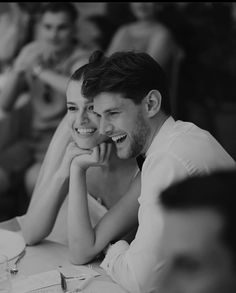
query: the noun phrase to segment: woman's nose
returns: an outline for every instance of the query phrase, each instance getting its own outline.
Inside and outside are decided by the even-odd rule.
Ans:
[[[88,123],[89,121],[88,115],[84,112],[80,113],[79,113],[76,118],[76,124],[79,125],[83,125]]]

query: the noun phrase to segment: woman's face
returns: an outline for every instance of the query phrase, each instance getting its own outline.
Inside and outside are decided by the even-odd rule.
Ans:
[[[85,149],[90,149],[108,139],[108,137],[99,133],[99,120],[97,116],[93,111],[93,102],[85,98],[81,95],[81,91],[82,81],[74,81],[70,81],[68,86],[66,96],[67,94],[67,113],[69,126],[71,130],[72,138],[80,148]]]

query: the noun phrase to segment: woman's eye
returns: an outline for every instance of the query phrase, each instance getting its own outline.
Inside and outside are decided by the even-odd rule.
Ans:
[[[76,107],[74,106],[69,106],[68,105],[67,110],[71,112],[76,110]]]

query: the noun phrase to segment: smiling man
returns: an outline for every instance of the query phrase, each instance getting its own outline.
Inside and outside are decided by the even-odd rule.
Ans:
[[[164,191],[160,196],[161,204],[163,208],[164,227],[161,248],[161,252],[167,261],[165,272],[162,283],[161,293],[230,293],[236,292],[236,258],[235,213],[236,171],[223,171],[205,176],[199,176],[185,180],[173,185]]]
[[[95,52],[89,62],[94,64],[94,69],[85,75],[82,87],[82,95],[94,100],[94,111],[100,119],[100,133],[107,135],[113,140],[116,146],[118,156],[123,159],[142,155],[146,158],[143,165],[142,174],[139,215],[139,227],[135,239],[130,245],[122,240],[115,243],[108,250],[105,258],[101,265],[113,279],[130,292],[155,292],[158,288],[159,281],[158,276],[166,262],[159,253],[160,243],[163,231],[163,223],[162,210],[158,202],[161,191],[180,179],[198,174],[205,174],[220,168],[235,168],[235,162],[216,140],[206,131],[189,122],[175,121],[171,115],[167,83],[164,72],[156,61],[146,53],[124,52],[118,52],[106,58],[101,52]]]

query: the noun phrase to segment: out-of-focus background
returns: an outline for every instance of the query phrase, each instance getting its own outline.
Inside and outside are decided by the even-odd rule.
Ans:
[[[112,2],[71,2],[79,13],[76,23],[76,29],[73,36],[77,43],[78,48],[89,55],[93,50],[100,49],[109,55],[118,50],[137,50],[146,51],[162,65],[166,72],[169,80],[173,115],[176,119],[190,121],[211,132],[235,160],[236,158],[236,13],[236,3],[232,2],[158,2],[154,3]],[[32,162],[28,158],[28,152],[21,146],[27,141],[32,119],[32,107],[27,89],[16,102],[11,112],[0,108],[0,221],[8,219],[14,216],[23,214],[26,210],[31,196],[25,185],[25,175]],[[4,89],[15,61],[23,48],[40,37],[40,28],[38,12],[41,6],[49,2],[28,2],[16,3],[0,2],[0,104]]]

